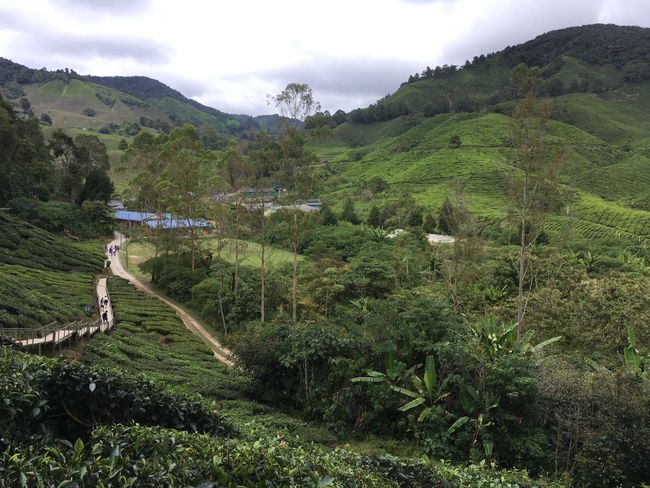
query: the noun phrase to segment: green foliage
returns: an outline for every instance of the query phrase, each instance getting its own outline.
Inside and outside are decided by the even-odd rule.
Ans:
[[[58,238],[46,231],[10,216],[0,211],[0,227],[2,231],[0,238],[0,262],[8,264],[14,264],[41,270],[81,271],[96,272],[102,268],[104,258],[101,252],[87,250],[73,244],[69,241]]]
[[[24,266],[4,264],[0,263],[0,327],[35,327],[49,324],[53,322],[64,323],[84,318],[83,306],[95,304],[93,275],[88,273],[52,271],[46,271],[28,268]]]
[[[82,112],[82,114],[88,117],[93,117],[96,115],[96,111],[94,109],[90,108],[85,108]]]
[[[87,176],[84,187],[79,196],[79,203],[83,203],[87,200],[94,201],[99,201],[106,203],[109,201],[114,191],[114,186],[111,180],[103,169],[93,168]]]
[[[650,383],[636,374],[626,372],[613,373],[605,369],[600,371],[588,371],[562,363],[546,362],[539,375],[540,383],[539,411],[554,433],[553,438],[554,450],[548,452],[549,463],[558,463],[559,469],[573,472],[574,484],[579,487],[632,486],[643,484],[650,475],[648,465],[645,460],[649,454],[646,439],[650,433],[650,423],[648,399]]]
[[[42,113],[39,120],[40,120],[41,123],[46,126],[51,126],[52,124],[52,120],[49,114],[45,113]]]
[[[327,202],[323,202],[320,212],[321,218],[321,223],[324,225],[332,225],[336,224],[337,220],[336,216]]]
[[[162,385],[144,377],[119,372],[115,370],[84,366],[78,363],[36,357],[2,348],[0,363],[0,389],[3,393],[2,413],[0,423],[4,438],[11,441],[26,440],[33,436],[45,434],[66,438],[87,437],[96,425],[137,422],[143,425],[157,425],[189,431],[223,435],[233,433],[233,427],[206,402],[198,396],[168,390]]]
[[[360,222],[355,209],[354,204],[349,197],[344,203],[343,209],[340,215],[340,220],[349,222],[352,224],[359,224]]]
[[[0,98],[0,130],[2,137],[0,141],[0,204],[6,204],[10,199],[18,197],[31,197],[35,195],[47,199],[52,189],[52,183],[53,170],[50,158],[38,120],[33,117],[19,118],[14,114],[13,107]]]
[[[159,300],[137,291],[125,281],[119,278],[112,278],[110,285],[110,292],[117,326],[110,335],[96,335],[88,343],[82,354],[82,361],[93,365],[105,367],[119,367],[125,370],[140,372],[159,381],[216,399],[229,398],[239,398],[247,388],[248,379],[237,372],[226,368],[216,361],[209,347],[187,329],[172,309]]]

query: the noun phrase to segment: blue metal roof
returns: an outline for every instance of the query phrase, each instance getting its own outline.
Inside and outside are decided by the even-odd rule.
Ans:
[[[147,212],[141,212],[122,210],[116,210],[114,215],[117,220],[144,222],[145,220],[150,219],[156,216],[156,214]]]

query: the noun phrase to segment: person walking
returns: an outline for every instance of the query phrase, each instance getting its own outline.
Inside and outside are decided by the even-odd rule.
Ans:
[[[108,316],[107,311],[104,311],[101,316],[102,324],[108,324]]]

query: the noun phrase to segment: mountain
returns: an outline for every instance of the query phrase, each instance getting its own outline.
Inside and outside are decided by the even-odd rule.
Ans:
[[[244,138],[261,128],[251,116],[227,114],[186,97],[176,90],[156,80],[142,76],[85,76],[68,69],[52,71],[32,69],[0,57],[0,91],[5,98],[14,101],[19,108],[30,110],[38,117],[47,116],[45,122],[51,121],[52,127],[79,130],[93,130],[107,134],[132,135],[137,129],[133,124],[158,130],[165,130],[184,123],[189,123],[200,126],[210,126],[221,132]],[[29,103],[22,108],[23,99]]]
[[[388,198],[395,198],[402,190],[411,193],[418,204],[435,210],[462,185],[464,200],[477,217],[488,226],[499,223],[508,211],[507,177],[513,170],[514,151],[509,142],[512,100],[509,84],[509,71],[520,62],[541,68],[540,98],[550,107],[547,139],[564,147],[563,189],[574,196],[561,213],[552,216],[549,229],[564,232],[570,222],[572,231],[586,238],[623,236],[646,239],[650,234],[650,29],[597,24],[549,32],[523,44],[490,54],[477,56],[462,67],[442,66],[412,76],[393,94],[366,108],[353,110],[342,124],[331,123],[331,137],[315,144],[316,151],[334,172],[325,195],[339,202],[347,195],[359,195],[372,177],[383,178],[389,185]],[[458,136],[461,144],[449,144]],[[371,205],[360,200],[361,207]]]

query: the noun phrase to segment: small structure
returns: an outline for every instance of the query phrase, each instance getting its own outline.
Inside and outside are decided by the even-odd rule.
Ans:
[[[306,199],[305,205],[318,209],[321,209],[322,205],[322,203],[321,199],[317,198],[312,198],[307,200]]]
[[[406,234],[408,231],[399,228],[397,229],[396,229],[387,234],[386,237],[390,239],[393,239],[399,236]]]
[[[278,211],[285,210],[289,211],[294,210],[300,211],[306,213],[316,212],[320,210],[319,208],[310,205],[306,204],[286,205],[271,205],[265,210],[265,214],[270,214]]]
[[[431,245],[440,243],[449,244],[453,243],[455,242],[455,238],[453,236],[449,236],[440,234],[427,234],[426,236],[427,240]]]
[[[125,210],[125,207],[122,201],[118,200],[110,200],[107,205],[114,211]]]

